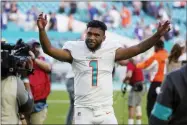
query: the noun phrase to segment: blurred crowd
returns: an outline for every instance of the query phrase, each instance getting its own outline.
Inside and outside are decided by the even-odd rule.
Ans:
[[[105,22],[109,29],[114,29],[121,28],[123,29],[128,28],[133,28],[133,33],[134,31],[133,37],[139,40],[145,39],[146,38],[153,34],[157,26],[157,22],[161,21],[170,20],[172,27],[171,31],[165,35],[165,40],[169,40],[175,37],[175,41],[181,39],[180,28],[176,22],[172,22],[172,10],[168,7],[169,5],[173,8],[178,8],[178,9],[186,7],[186,2],[178,1],[180,2],[167,2],[167,4],[164,2],[140,1],[134,1],[112,2],[65,2],[61,1],[63,2],[59,2],[57,11],[51,11],[47,12],[48,16],[49,24],[47,27],[48,30],[58,31],[57,22],[58,24],[57,14],[64,14],[68,16],[68,31],[73,31],[73,22],[76,18],[78,13],[80,13],[80,10],[84,10],[87,12],[82,15],[80,14],[77,16],[84,16],[78,18],[80,19],[87,18],[87,22],[94,19],[99,20]],[[17,2],[10,2],[6,1],[2,3],[2,17],[1,21],[2,29],[6,29],[7,27],[8,21],[12,21],[19,25],[23,31],[37,30],[36,25],[36,21],[38,14],[42,12],[39,6],[35,5],[30,6],[25,13],[22,12]],[[146,16],[149,16],[156,21],[147,23],[146,23]],[[118,6],[119,2],[122,6]],[[50,7],[50,4],[47,6]],[[184,23],[186,22],[181,22]]]
[[[11,1],[13,2],[7,1],[3,1],[2,4],[2,9],[1,26],[3,30],[7,29],[8,22],[14,22],[19,26],[22,31],[36,31],[37,29],[36,23],[37,17],[41,12],[46,13],[48,18],[49,24],[48,22],[47,30],[52,31],[58,31],[57,23],[61,23],[58,19],[58,14],[66,15],[68,18],[68,31],[73,31],[73,23],[75,19],[82,20],[80,21],[87,22],[93,20],[99,20],[105,22],[109,30],[115,31],[115,29],[120,29],[124,32],[128,31],[129,27],[133,30],[133,37],[141,41],[142,40],[152,35],[157,28],[158,22],[167,20],[171,21],[172,28],[169,33],[165,35],[164,39],[167,41],[171,39],[175,43],[184,44],[185,38],[181,34],[182,28],[181,30],[176,21],[171,20],[172,14],[171,7],[177,9],[182,9],[186,7],[186,2],[179,1],[171,2],[164,2],[142,1],[133,1],[111,2],[64,2],[62,1],[57,3],[57,9],[52,9],[55,7],[49,4],[46,6],[47,2],[42,4],[45,4],[45,8],[53,8],[48,11],[42,11],[41,6],[36,3],[29,6],[29,8],[26,8],[26,11],[23,11],[24,6],[24,2],[21,3],[22,6],[20,6],[19,2]],[[63,76],[60,72],[59,75],[54,75],[55,79],[60,80]],[[147,16],[154,19],[154,22],[147,22]],[[85,33],[81,33],[83,34],[81,39],[83,39]],[[82,10],[87,13],[81,14]],[[187,24],[186,22],[182,22],[183,23]],[[54,63],[58,65],[55,61]]]

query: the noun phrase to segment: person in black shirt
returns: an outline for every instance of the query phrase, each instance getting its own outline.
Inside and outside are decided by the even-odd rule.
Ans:
[[[165,125],[170,124],[172,125],[187,124],[187,96],[186,98],[187,92],[187,64],[186,64],[178,70],[172,72],[167,75],[161,87],[157,100],[151,113],[151,115],[149,121],[149,125]]]

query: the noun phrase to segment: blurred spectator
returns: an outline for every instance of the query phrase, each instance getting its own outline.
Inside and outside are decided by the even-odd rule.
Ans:
[[[112,6],[112,8],[109,12],[109,14],[113,21],[112,22],[112,28],[116,28],[120,26],[121,19],[120,14],[117,10],[115,6]]]
[[[150,25],[147,25],[144,30],[143,40],[144,39],[149,38],[153,33],[151,28]]]
[[[8,17],[7,13],[2,9],[1,23],[2,30],[3,30],[7,29]]]
[[[141,41],[143,38],[144,32],[143,34],[144,31],[142,27],[140,26],[140,22],[137,22],[135,29],[134,28],[135,38],[136,38]]]
[[[109,11],[107,11],[103,16],[103,17],[102,21],[106,24],[108,28],[112,28],[113,20],[111,16],[109,15]]]
[[[140,1],[133,1],[132,3],[134,10],[133,9],[133,14],[139,16],[142,8],[142,2]]]
[[[90,20],[93,20],[95,15],[98,14],[98,9],[90,4],[90,3],[87,4],[88,8],[88,9]]]
[[[9,20],[13,21],[17,21],[18,15],[18,7],[16,2],[12,2],[11,5],[9,17]]]
[[[168,33],[167,32],[164,36],[165,41],[171,40],[173,37],[173,31],[172,33],[173,29],[171,27],[171,29]]]
[[[95,20],[103,21],[102,20],[103,17],[101,16],[103,16],[101,12],[99,10],[97,14],[95,14],[94,19]]]
[[[141,1],[142,3],[142,10],[146,13],[148,13],[148,7],[147,9],[148,1]]]
[[[57,22],[56,13],[50,13],[49,27],[49,30],[57,31]]]
[[[122,25],[123,27],[127,27],[131,22],[131,14],[129,10],[128,11],[128,7],[127,9],[124,5],[121,12],[122,21]]]
[[[70,10],[69,14],[75,14],[77,10],[77,3],[75,2],[70,2]]]
[[[7,1],[3,1],[2,3],[3,9],[6,13],[9,13],[11,9],[11,3]]]
[[[66,124],[68,125],[72,125],[73,123],[74,108],[74,71],[73,73],[72,68],[70,64],[68,63],[66,68],[69,68],[67,72],[66,73],[66,80],[67,78],[66,87],[69,94],[70,105],[66,120]]]
[[[179,26],[177,25],[176,24],[173,28],[173,33],[174,37],[173,41],[175,45],[175,43],[180,43],[181,41],[185,41],[184,40],[180,35]]]
[[[18,7],[16,2],[12,2],[11,6],[10,10],[11,8],[10,12],[13,13],[17,13],[18,9],[17,7]]]
[[[39,11],[37,7],[33,5],[31,8],[32,9],[30,9],[26,12],[27,16],[26,21],[32,20],[36,21],[37,20],[37,16],[39,13]]]
[[[143,17],[141,17],[139,23],[140,27],[143,29],[145,29],[145,22]]]
[[[164,21],[169,20],[169,17],[167,13],[168,13],[164,7],[163,2],[160,2],[159,6],[158,7],[158,13],[157,18],[161,20],[159,21]]]
[[[132,5],[132,1],[121,1],[124,7],[125,6],[131,6]]]
[[[61,14],[65,12],[65,6],[64,1],[61,1],[60,4],[58,11],[58,13],[62,13]]]
[[[29,9],[26,13],[26,17],[24,29],[25,31],[34,30],[34,29],[36,25],[37,16],[39,12],[37,8],[34,6],[32,6],[31,9]]]
[[[182,54],[182,47],[178,44],[176,43],[173,47],[170,54],[168,58],[168,61],[166,67],[167,65],[167,73],[171,72],[180,68],[181,66],[181,61],[180,63],[179,58]]]
[[[73,14],[69,14],[68,19],[69,17],[68,22],[68,31],[73,31],[73,25],[74,19]]]
[[[149,1],[147,1],[145,7],[146,5],[147,14],[149,14],[151,16],[155,17],[156,19],[157,15],[157,8],[155,2]]]
[[[88,9],[88,2],[77,2],[77,8],[80,8],[85,10]],[[90,3],[90,2],[89,1],[89,3]],[[91,3],[91,5],[92,5],[92,4]]]
[[[173,3],[173,7],[176,8],[184,8],[186,5],[186,1],[176,1],[174,2]]]

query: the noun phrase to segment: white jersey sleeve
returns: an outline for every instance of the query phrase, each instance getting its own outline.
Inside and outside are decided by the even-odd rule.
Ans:
[[[68,41],[64,43],[63,48],[64,49],[69,50],[71,52],[72,51],[73,43],[75,41]]]

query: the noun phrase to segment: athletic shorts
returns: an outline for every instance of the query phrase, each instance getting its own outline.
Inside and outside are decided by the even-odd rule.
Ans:
[[[143,87],[143,90],[139,92],[133,90],[133,89],[132,87],[129,93],[128,100],[128,106],[134,106],[132,107],[141,106],[142,97],[144,93],[145,89],[145,87]]]
[[[75,111],[74,116],[75,124],[118,124],[117,121],[116,117],[115,116],[114,111],[112,106],[108,107],[96,108],[85,107],[83,108],[75,107]]]

